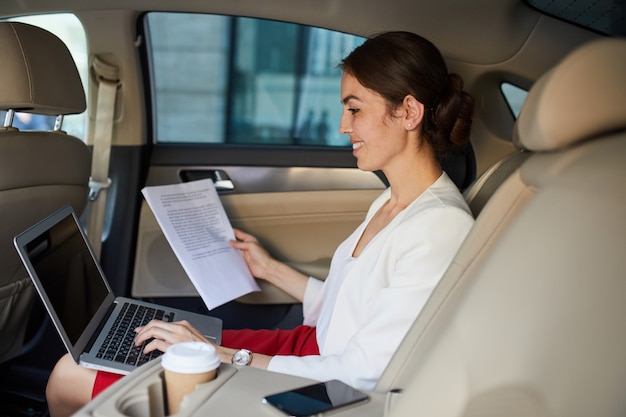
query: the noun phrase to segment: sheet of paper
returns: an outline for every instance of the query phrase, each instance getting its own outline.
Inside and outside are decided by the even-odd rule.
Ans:
[[[211,179],[171,185],[146,187],[141,191],[154,214],[165,236],[185,271],[205,303],[209,310],[248,293],[260,290],[249,270],[241,252],[231,247],[227,241],[235,239],[234,232]]]

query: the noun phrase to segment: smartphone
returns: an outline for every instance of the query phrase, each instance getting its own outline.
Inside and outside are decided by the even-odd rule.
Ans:
[[[332,380],[324,382],[318,383],[307,386],[267,396],[263,399],[263,403],[269,404],[291,417],[307,417],[314,416],[349,405],[358,403],[367,400],[369,397],[364,393],[338,380]]]

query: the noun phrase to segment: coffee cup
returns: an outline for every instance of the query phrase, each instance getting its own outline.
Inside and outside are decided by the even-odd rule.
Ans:
[[[171,345],[162,357],[162,366],[164,369],[165,387],[167,402],[166,410],[168,415],[177,414],[180,410],[180,406],[185,396],[194,391],[198,384],[209,382],[215,378],[220,362],[219,357],[213,345],[202,342],[184,342]]]

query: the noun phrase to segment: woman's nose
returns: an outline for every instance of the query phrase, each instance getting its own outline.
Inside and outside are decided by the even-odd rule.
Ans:
[[[348,117],[346,117],[348,112],[344,111],[342,114],[340,121],[339,128],[339,132],[342,134],[349,134],[351,130],[351,125],[349,122]]]

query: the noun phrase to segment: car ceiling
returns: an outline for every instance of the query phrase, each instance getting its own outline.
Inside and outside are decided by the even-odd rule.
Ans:
[[[378,0],[264,0],[261,8],[259,0],[214,0],[210,2],[194,0],[88,0],[3,0],[0,6],[0,12],[5,15],[15,15],[70,10],[80,14],[91,11],[122,10],[140,12],[146,10],[171,10],[233,14],[290,21],[345,31],[365,36],[383,30],[410,30],[421,34],[436,43],[448,59],[479,65],[490,65],[506,61],[514,57],[532,37],[543,31],[542,20],[554,20],[543,16],[519,0],[387,0],[383,2]],[[573,36],[573,44],[579,43],[577,37]]]

